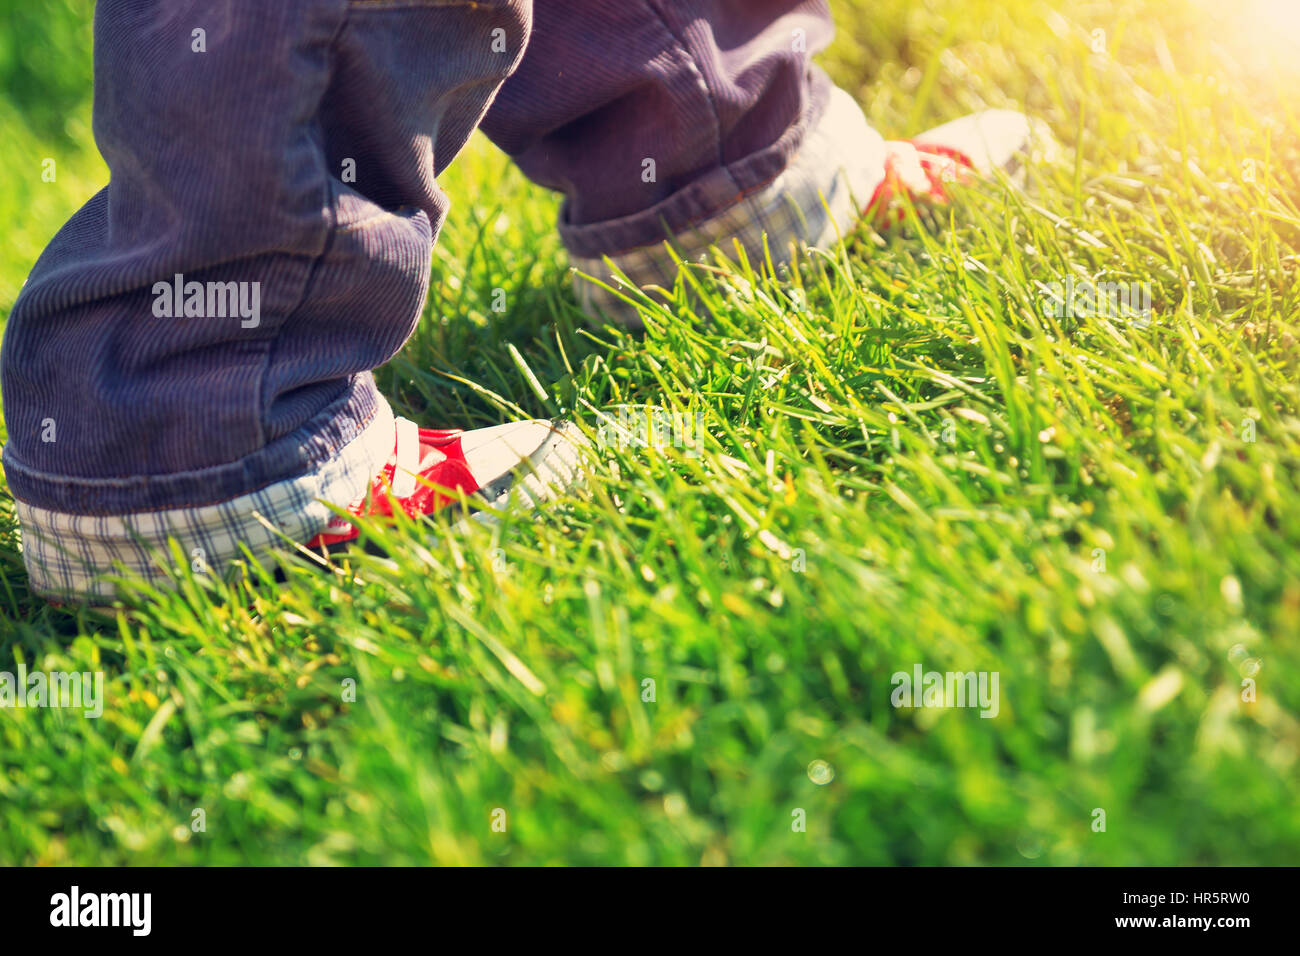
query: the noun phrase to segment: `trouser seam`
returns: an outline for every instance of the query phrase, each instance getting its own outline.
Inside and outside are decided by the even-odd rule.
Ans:
[[[296,304],[287,311],[278,333],[269,343],[258,383],[258,393],[256,397],[258,440],[259,448],[264,449],[269,443],[267,429],[270,410],[268,403],[267,385],[277,349],[283,337],[284,328],[307,303],[321,264],[332,249],[338,229],[337,195],[326,155],[324,130],[320,123],[320,107],[333,79],[338,43],[350,20],[351,3],[345,7],[343,14],[330,39],[329,46],[330,55],[329,70],[321,97],[317,102],[312,126],[318,138],[319,148],[316,152],[318,165],[323,179],[324,207],[327,219],[325,236],[320,253],[311,263],[303,280],[302,291]]]
[[[667,17],[656,5],[654,0],[644,0],[646,9],[657,18],[671,38],[674,44],[684,57],[686,64],[701,86],[714,121],[714,136],[718,166],[724,166],[722,123],[714,92],[682,37],[674,30]]]

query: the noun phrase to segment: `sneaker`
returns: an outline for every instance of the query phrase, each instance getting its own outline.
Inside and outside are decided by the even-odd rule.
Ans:
[[[1017,183],[1023,179],[1023,160],[1030,149],[1035,133],[1027,117],[1011,110],[988,110],[966,116],[935,128],[911,140],[886,142],[885,175],[866,208],[866,214],[879,230],[900,224],[906,216],[905,196],[918,206],[942,206],[948,202],[951,186],[971,183],[978,177],[989,177],[999,169]]]
[[[393,516],[395,506],[411,518],[434,513],[466,495],[473,513],[487,507],[499,510],[510,504],[513,495],[517,506],[532,508],[580,480],[580,450],[586,441],[571,423],[540,420],[524,421],[468,431],[424,429],[408,419],[397,418],[394,452],[365,495],[347,508],[349,514],[357,516]],[[335,515],[327,528],[306,545],[312,549],[326,548],[359,538],[360,529],[346,518]]]

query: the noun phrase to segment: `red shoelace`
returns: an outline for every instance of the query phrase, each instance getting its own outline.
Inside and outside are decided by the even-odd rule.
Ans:
[[[902,223],[907,215],[901,197],[910,196],[912,200],[942,205],[948,202],[948,187],[953,184],[971,182],[974,165],[967,154],[951,147],[905,139],[886,144],[893,147],[886,156],[884,177],[878,186],[866,208],[867,214],[873,217],[878,227],[882,228]],[[904,144],[913,148],[920,172],[924,175],[924,182],[900,169],[898,164],[909,156],[897,147]]]
[[[379,475],[375,477],[367,494],[346,509],[353,515],[392,516],[394,502],[410,517],[433,513],[453,500],[457,492],[472,493],[478,490],[478,482],[471,472],[461,447],[462,429],[421,429],[412,422],[398,418],[394,452]],[[332,516],[328,528],[308,542],[308,548],[320,548],[355,539],[359,534],[358,527],[339,516]]]

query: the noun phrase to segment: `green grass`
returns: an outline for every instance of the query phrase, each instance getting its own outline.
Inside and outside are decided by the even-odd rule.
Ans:
[[[105,670],[110,700],[99,721],[56,710],[0,710],[0,863],[591,863],[1174,864],[1295,863],[1300,847],[1300,401],[1297,369],[1300,155],[1294,81],[1232,17],[1178,2],[1014,3],[842,0],[840,37],[824,62],[887,135],[902,136],[984,104],[1022,106],[1049,123],[1066,150],[1038,168],[1024,197],[994,184],[966,195],[943,230],[882,239],[865,230],[778,283],[761,264],[728,262],[670,309],[644,304],[645,336],[584,326],[552,225],[557,205],[477,139],[444,182],[456,205],[434,260],[432,294],[420,331],[380,378],[399,411],[431,424],[486,425],[522,414],[570,414],[595,433],[598,410],[629,402],[702,414],[708,433],[700,453],[607,447],[587,488],[540,519],[452,534],[445,525],[373,530],[388,557],[351,553],[332,574],[289,559],[285,584],[256,569],[230,586],[177,570],[177,593],[137,589],[116,618],[54,610],[28,594],[7,496],[0,542],[0,669]],[[3,315],[42,244],[106,176],[90,139],[85,3],[50,4],[0,45],[7,240],[0,276]],[[1001,713],[891,708],[891,673],[925,668],[999,672]],[[1106,318],[1054,319],[1043,314],[1044,288],[1068,277],[1151,283],[1155,311],[1149,328]],[[548,395],[537,395],[506,347],[513,344]],[[57,183],[40,181],[43,156],[58,159]],[[1096,29],[1106,30],[1106,56],[1089,50]],[[1257,701],[1242,702],[1243,677],[1257,681]],[[491,310],[495,288],[507,289],[507,313]]]

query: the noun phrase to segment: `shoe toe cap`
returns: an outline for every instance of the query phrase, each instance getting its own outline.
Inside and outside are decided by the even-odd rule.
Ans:
[[[581,449],[587,443],[573,423],[532,419],[466,432],[461,439],[461,449],[471,472],[489,500],[500,497],[517,487],[535,503],[574,483],[581,473]]]
[[[996,169],[1011,170],[1017,165],[1019,156],[1029,148],[1032,128],[1029,118],[1019,112],[1003,109],[989,109],[957,119],[918,136],[916,141],[942,145],[959,150],[970,158],[977,172],[987,176]]]

